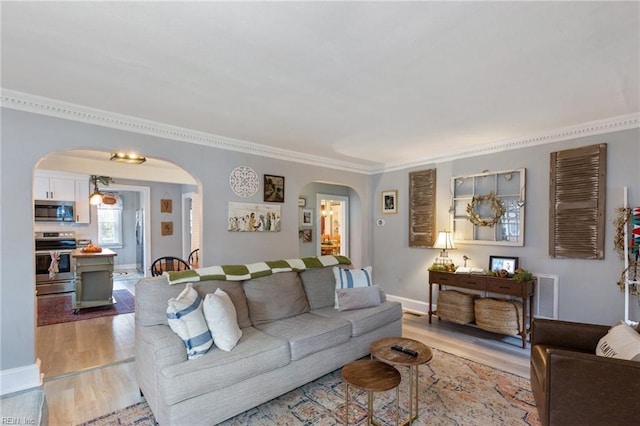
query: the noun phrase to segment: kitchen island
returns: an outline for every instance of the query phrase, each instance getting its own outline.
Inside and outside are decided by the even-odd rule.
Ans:
[[[114,258],[117,254],[113,251],[108,249],[104,249],[100,252],[83,252],[80,248],[72,251],[72,257],[74,260],[74,269],[75,293],[73,293],[72,301],[73,313],[78,314],[80,309],[85,308],[101,306],[109,306],[115,304],[116,302],[113,296],[113,282]]]

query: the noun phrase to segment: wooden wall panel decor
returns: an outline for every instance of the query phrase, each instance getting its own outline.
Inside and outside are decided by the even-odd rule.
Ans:
[[[605,143],[550,153],[550,183],[549,254],[551,258],[604,259],[605,208],[606,200],[606,145]]]
[[[409,247],[431,247],[435,241],[436,231],[435,222],[436,186],[436,169],[428,169],[430,170],[418,171],[409,173]]]

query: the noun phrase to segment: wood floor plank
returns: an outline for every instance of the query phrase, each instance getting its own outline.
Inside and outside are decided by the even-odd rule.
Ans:
[[[126,407],[141,401],[135,377],[134,348],[134,313],[109,317],[105,317],[41,327],[36,329],[36,350],[46,377],[44,386],[50,415],[49,425],[75,425]],[[529,379],[529,349],[521,349],[519,337],[506,337],[436,319],[429,325],[427,317],[405,313],[403,317],[403,335],[420,341],[431,347],[505,371]]]

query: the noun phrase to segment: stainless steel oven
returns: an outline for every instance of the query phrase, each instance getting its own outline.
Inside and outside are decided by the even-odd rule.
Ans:
[[[74,232],[37,232],[35,235],[35,259],[36,281],[37,295],[75,291],[74,279],[74,259],[71,254],[76,247],[76,240]]]

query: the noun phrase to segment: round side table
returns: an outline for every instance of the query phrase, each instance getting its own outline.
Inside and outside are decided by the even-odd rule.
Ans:
[[[349,399],[349,386],[359,388],[367,391],[367,425],[375,424],[373,420],[373,393],[376,392],[396,389],[396,425],[398,425],[399,415],[399,385],[401,380],[401,376],[398,370],[391,365],[379,361],[371,360],[358,360],[345,365],[342,370],[342,376],[346,383],[345,402],[345,425],[348,425],[349,415],[348,405]]]
[[[418,419],[418,366],[431,360],[433,355],[432,350],[424,344],[416,340],[402,337],[388,337],[374,341],[370,346],[371,358],[376,359],[394,366],[404,366],[409,367],[409,375],[410,379],[409,384],[409,418],[401,423],[401,425],[412,424],[413,420]],[[392,346],[399,346],[416,351],[418,355],[416,357],[391,349]]]

